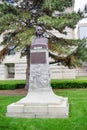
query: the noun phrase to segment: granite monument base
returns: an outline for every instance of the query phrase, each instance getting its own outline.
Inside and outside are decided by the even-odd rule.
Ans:
[[[17,117],[32,118],[66,118],[68,117],[69,107],[68,102],[68,98],[64,98],[59,96],[56,96],[52,91],[50,92],[36,92],[38,93],[31,92],[24,98],[19,101],[15,103],[13,103],[7,106],[7,111],[6,115],[10,117]]]
[[[38,34],[37,36],[32,42],[30,50],[30,72],[29,87],[29,91],[26,97],[17,102],[7,106],[7,111],[6,115],[8,116],[17,117],[21,117],[38,118],[64,118],[68,117],[69,107],[68,102],[68,98],[61,97],[54,94],[50,85],[50,78],[49,63],[48,52],[49,54],[48,47],[48,39],[43,37],[42,36],[42,30],[43,29],[39,28],[36,30]]]

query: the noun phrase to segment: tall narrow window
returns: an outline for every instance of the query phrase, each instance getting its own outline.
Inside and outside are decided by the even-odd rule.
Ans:
[[[6,63],[7,73],[7,77],[8,79],[11,78],[13,79],[15,74],[15,70],[14,65],[13,63],[8,63],[7,65]]]
[[[78,32],[79,30],[79,37],[80,39],[87,38],[87,26],[80,26]]]
[[[9,49],[8,55],[14,55],[15,53],[15,46],[13,45],[14,46],[10,46]]]

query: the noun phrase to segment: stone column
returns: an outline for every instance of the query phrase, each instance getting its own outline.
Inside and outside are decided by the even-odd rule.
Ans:
[[[42,118],[64,118],[68,117],[68,109],[69,107],[68,102],[68,98],[65,98],[55,95],[52,90],[50,83],[49,65],[48,52],[48,41],[46,38],[42,37],[38,37],[34,39],[31,45],[30,56],[30,73],[29,90],[27,96],[19,101],[10,105],[8,105],[7,110],[7,116],[21,117],[25,117]]]
[[[48,41],[47,39],[42,37],[43,38],[37,38],[34,40],[33,41],[31,46],[30,59],[30,79],[29,83],[30,81],[29,85],[30,84],[29,90],[30,92],[34,91],[32,92],[38,91],[38,92],[42,91],[40,92],[45,91],[49,91],[51,90],[50,81],[49,65],[48,54]]]

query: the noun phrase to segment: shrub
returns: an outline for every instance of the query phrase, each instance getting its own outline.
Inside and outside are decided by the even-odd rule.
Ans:
[[[56,89],[61,88],[59,89],[64,88],[87,88],[87,80],[52,80],[51,83],[51,85],[53,89]]]
[[[11,80],[3,81],[5,80],[1,81],[0,82],[0,90],[11,90],[15,89],[24,88],[25,84],[25,81],[21,80]]]
[[[87,88],[87,80],[52,80],[51,83],[52,88],[55,89],[62,89],[65,88],[63,89],[68,88]],[[8,80],[4,81],[5,80],[1,81],[0,82],[0,90],[10,90],[24,88],[25,84],[25,81],[23,80]]]

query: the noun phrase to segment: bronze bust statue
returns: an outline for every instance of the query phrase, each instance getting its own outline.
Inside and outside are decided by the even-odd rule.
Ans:
[[[38,26],[36,28],[36,37],[41,38],[39,37],[43,37],[43,31],[42,27]]]

